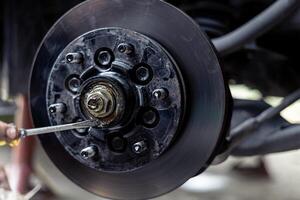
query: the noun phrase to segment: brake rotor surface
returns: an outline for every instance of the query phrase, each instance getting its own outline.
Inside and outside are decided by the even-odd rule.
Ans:
[[[156,0],[89,0],[74,8],[65,15],[53,26],[44,39],[37,54],[32,71],[30,93],[31,110],[35,126],[40,127],[70,122],[69,120],[75,120],[74,116],[81,118],[101,118],[105,125],[96,129],[84,130],[73,132],[51,134],[39,136],[44,149],[57,167],[74,182],[85,189],[100,196],[115,199],[146,199],[158,196],[173,190],[206,168],[216,152],[217,146],[225,134],[224,128],[227,123],[228,96],[219,64],[213,48],[207,38],[193,21],[178,9],[162,1]],[[103,142],[105,137],[114,135],[115,129],[105,127],[116,126],[126,127],[121,137],[129,144],[134,143],[142,149],[136,149],[135,155],[121,148],[109,153],[111,147]],[[151,95],[157,85],[165,87],[171,91],[168,98],[170,106],[153,102]],[[127,51],[113,45],[128,40],[135,46],[134,59],[129,59],[119,54]],[[139,112],[146,111],[162,117],[145,124],[137,122],[141,118]],[[148,70],[148,75],[138,80],[132,78],[132,70],[137,70],[142,75]],[[136,140],[144,137],[150,150],[138,155],[143,149],[143,141]],[[170,72],[167,79],[159,73],[167,64]],[[98,109],[99,105],[114,105],[104,112]],[[100,156],[88,161],[82,158],[95,156],[95,148]],[[144,47],[150,48],[155,59],[151,59]],[[84,150],[84,154],[78,150],[92,144],[92,148]],[[77,55],[78,63],[71,66],[72,61]],[[59,108],[62,114],[51,115]],[[81,56],[88,60],[80,64]],[[77,50],[84,53],[69,54]],[[168,114],[173,117],[168,120]],[[56,105],[55,110],[50,106]]]

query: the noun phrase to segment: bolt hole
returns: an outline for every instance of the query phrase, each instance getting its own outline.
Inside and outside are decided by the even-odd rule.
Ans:
[[[159,123],[160,117],[159,119],[159,114],[157,110],[151,107],[146,107],[148,108],[143,108],[139,111],[138,118],[138,122],[144,126],[144,127],[149,128],[154,128]]]
[[[66,59],[68,63],[69,63],[73,62],[74,58],[74,56],[70,54],[66,56]]]
[[[77,129],[73,130],[73,133],[76,137],[81,138],[87,137],[89,134],[89,129],[87,128],[83,129]],[[80,122],[84,120],[80,118],[75,118],[77,119],[73,120],[73,123]]]
[[[52,114],[56,113],[56,107],[50,107],[49,110],[50,113]]]
[[[152,68],[149,65],[142,63],[134,67],[131,73],[131,76],[134,82],[141,85],[147,85],[153,78],[153,72]]]
[[[127,141],[121,136],[115,135],[113,136],[112,136],[108,138],[108,142],[109,146],[112,151],[120,153],[125,151],[127,145]]]
[[[108,48],[101,48],[97,50],[95,54],[94,60],[97,66],[104,70],[107,70],[111,68],[111,65],[115,58],[113,52]]]
[[[75,93],[79,92],[81,86],[81,82],[82,82],[79,76],[80,75],[71,75],[66,79],[65,84],[65,86],[70,92]]]
[[[81,152],[81,156],[86,159],[88,158],[88,153],[86,152]]]

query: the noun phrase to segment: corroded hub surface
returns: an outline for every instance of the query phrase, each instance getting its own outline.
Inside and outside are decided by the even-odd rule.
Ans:
[[[158,43],[144,35],[129,30],[118,28],[106,28],[92,31],[81,36],[69,44],[61,53],[57,59],[49,78],[47,102],[49,109],[59,103],[64,103],[66,107],[65,112],[48,112],[49,118],[53,124],[58,124],[95,118],[102,122],[101,126],[87,129],[71,131],[67,134],[57,134],[58,139],[65,148],[76,160],[93,169],[108,171],[127,171],[137,169],[158,158],[167,150],[177,135],[181,118],[183,117],[185,96],[183,90],[184,85],[178,67],[168,52]],[[81,151],[91,148],[94,152],[91,157],[82,156]],[[77,62],[70,62],[70,56],[78,57]]]
[[[83,104],[85,108],[93,117],[101,119],[107,117],[108,117],[115,111],[116,107],[116,98],[118,98],[117,94],[115,93],[113,88],[112,88],[108,85],[104,83],[99,83],[92,87],[87,93],[83,94]]]

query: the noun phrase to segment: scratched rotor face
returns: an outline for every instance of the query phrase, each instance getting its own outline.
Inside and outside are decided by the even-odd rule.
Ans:
[[[101,0],[89,0],[71,10],[54,25],[45,38],[38,52],[32,71],[30,95],[32,113],[34,122],[37,127],[60,124],[93,118],[103,121],[102,127],[39,136],[42,144],[50,158],[61,171],[74,182],[85,189],[100,196],[115,199],[146,199],[161,195],[176,188],[206,168],[214,154],[217,144],[224,135],[223,127],[227,123],[225,119],[227,110],[227,95],[221,70],[216,56],[210,43],[200,29],[190,18],[174,7],[162,1],[156,0],[125,0],[121,1]]]

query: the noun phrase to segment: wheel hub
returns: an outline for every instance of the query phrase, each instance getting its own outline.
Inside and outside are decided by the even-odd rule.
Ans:
[[[229,122],[227,115],[229,107],[229,95],[225,85],[221,69],[213,48],[207,38],[193,21],[183,13],[163,0],[124,0],[120,1],[102,0],[89,0],[74,8],[60,19],[47,34],[37,54],[32,71],[30,94],[31,111],[35,125],[41,127],[94,118],[101,120],[102,126],[87,129],[61,132],[39,136],[40,141],[50,158],[63,173],[73,181],[85,189],[98,195],[114,199],[148,199],[161,195],[178,187],[190,178],[206,169],[217,152],[219,144],[226,135],[226,128]],[[109,110],[102,110],[106,105]]]
[[[61,53],[55,63],[48,82],[48,91],[56,91],[48,94],[48,107],[51,108],[55,105],[67,102],[67,111],[63,113],[49,113],[52,123],[57,124],[94,118],[102,123],[101,127],[61,134],[57,133],[59,139],[69,153],[82,163],[94,169],[100,170],[119,171],[136,169],[159,157],[168,148],[175,137],[179,126],[179,122],[183,115],[184,109],[182,105],[185,97],[182,89],[183,83],[178,67],[167,51],[156,42],[141,34],[121,28],[107,28],[93,31],[81,36],[69,44]],[[63,90],[61,75],[64,73],[67,90]],[[94,150],[93,154],[86,153],[85,149]],[[120,157],[124,162],[119,162]],[[94,155],[89,157],[86,155]]]

